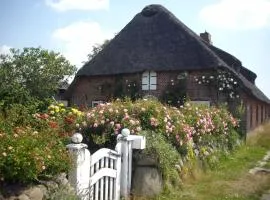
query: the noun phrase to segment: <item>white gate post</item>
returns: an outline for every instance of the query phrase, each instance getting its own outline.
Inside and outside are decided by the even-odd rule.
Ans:
[[[88,149],[86,144],[81,143],[83,138],[81,134],[80,133],[76,133],[72,136],[72,140],[73,144],[66,145],[72,157],[73,161],[72,169],[69,171],[69,175],[68,177],[69,183],[73,186],[75,190],[77,195],[79,196],[81,200],[89,200],[89,195],[90,163],[90,153]]]
[[[129,182],[129,162],[128,164],[129,158],[128,143],[127,138],[130,133],[129,129],[123,129],[121,133],[122,135],[122,139],[121,137],[122,143],[122,159],[121,176],[121,196],[125,198],[128,198],[130,192],[130,188],[128,184]]]
[[[121,158],[117,159],[116,166],[117,174],[116,178],[115,191],[115,200],[120,200],[121,192],[121,181],[122,169],[121,171],[122,166],[122,162],[121,157],[122,157],[122,153],[123,139],[122,141],[123,136],[122,135],[118,135],[117,138],[117,143],[115,149],[115,151],[121,156],[119,157]]]
[[[121,178],[121,196],[123,196],[126,200],[129,197],[131,188],[132,168],[132,150],[135,149],[144,149],[145,147],[145,137],[141,136],[134,135],[130,135],[130,133],[129,129],[124,128],[121,133],[122,135],[121,141],[122,139],[122,159]]]

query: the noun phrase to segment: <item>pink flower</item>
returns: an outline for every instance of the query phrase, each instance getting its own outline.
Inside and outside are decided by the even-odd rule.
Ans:
[[[137,132],[141,131],[141,127],[137,127],[136,130]]]
[[[115,124],[115,128],[119,130],[121,128],[121,124],[120,123],[116,123],[118,124]]]
[[[111,121],[110,124],[112,126],[114,126],[114,121]]]

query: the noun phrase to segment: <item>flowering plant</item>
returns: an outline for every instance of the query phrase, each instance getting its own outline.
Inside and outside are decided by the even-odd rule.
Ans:
[[[90,140],[94,140],[94,143],[104,143],[120,133],[121,128],[129,128],[132,134],[140,134],[141,130],[147,130],[162,134],[182,152],[183,148],[187,148],[187,144],[192,143],[200,144],[199,143],[205,135],[211,135],[217,138],[222,138],[224,135],[229,138],[231,130],[238,126],[238,121],[232,117],[232,115],[223,108],[208,107],[202,106],[197,106],[187,103],[179,109],[175,107],[165,106],[157,101],[156,100],[144,100],[138,100],[134,102],[128,100],[122,101],[118,100],[110,103],[101,104],[94,108],[86,111],[85,121],[80,124],[84,134]]]
[[[217,74],[203,75],[199,77],[194,77],[196,82],[200,85],[201,84],[213,86],[217,89],[217,91],[221,92],[226,95],[229,99],[239,98],[239,91],[238,93],[239,84],[237,80],[230,72],[223,70],[219,70],[215,73]]]
[[[79,124],[81,123],[84,113],[79,110],[75,108],[73,108],[65,107],[64,104],[60,103],[61,104],[51,104],[48,108],[46,112],[42,113],[37,113],[33,115],[35,121],[37,126],[41,126],[40,129],[44,128],[43,126],[46,126],[50,128],[55,130],[60,136],[65,137],[70,136],[79,128]]]
[[[65,145],[59,137],[53,131],[49,129],[43,130],[38,132],[34,128],[28,127],[15,127],[12,129],[6,130],[0,129],[0,138],[1,142],[0,149],[0,181],[24,182],[28,182],[49,176],[54,175],[63,171],[68,171],[71,161],[66,150]]]

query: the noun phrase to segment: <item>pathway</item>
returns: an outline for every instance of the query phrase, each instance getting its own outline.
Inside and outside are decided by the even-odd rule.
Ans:
[[[249,173],[254,174],[261,173],[265,173],[270,174],[270,152],[269,150],[262,160],[258,162],[257,166],[253,168],[249,171]],[[270,190],[269,190],[265,192],[262,196],[260,200],[270,200]]]

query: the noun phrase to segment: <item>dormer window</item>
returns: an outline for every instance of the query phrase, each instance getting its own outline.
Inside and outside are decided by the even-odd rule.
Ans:
[[[145,71],[142,75],[142,90],[156,90],[157,84],[157,73],[153,71]]]

